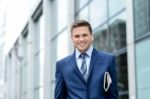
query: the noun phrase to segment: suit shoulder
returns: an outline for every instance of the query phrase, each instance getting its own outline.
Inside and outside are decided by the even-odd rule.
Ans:
[[[69,62],[70,59],[72,55],[70,55],[68,56],[63,58],[57,61],[57,63],[64,63]]]

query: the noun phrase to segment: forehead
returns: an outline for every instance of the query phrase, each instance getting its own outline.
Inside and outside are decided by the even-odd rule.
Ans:
[[[90,32],[87,26],[79,26],[81,27],[77,27],[72,30],[73,35],[75,33],[89,33]]]

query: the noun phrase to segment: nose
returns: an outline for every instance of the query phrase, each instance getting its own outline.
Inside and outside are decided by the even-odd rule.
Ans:
[[[79,40],[82,41],[84,40],[83,36],[80,36]]]

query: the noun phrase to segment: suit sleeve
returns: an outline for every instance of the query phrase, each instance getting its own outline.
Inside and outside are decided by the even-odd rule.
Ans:
[[[57,61],[56,66],[56,70],[55,74],[56,82],[54,95],[54,99],[66,99],[66,93],[67,93],[64,80],[62,75],[61,66]]]
[[[111,58],[109,70],[110,76],[112,80],[112,82],[109,89],[107,93],[108,99],[118,99],[118,92],[117,79],[117,74],[116,67],[117,69],[116,65],[115,58],[114,56]]]

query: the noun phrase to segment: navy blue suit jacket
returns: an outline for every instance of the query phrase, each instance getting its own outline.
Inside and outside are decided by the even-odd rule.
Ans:
[[[90,65],[89,71],[88,74],[88,78],[87,83],[84,79],[77,66],[75,55],[75,53],[61,60],[56,63],[56,75],[55,73],[56,80],[55,95],[55,99],[118,99],[118,90],[117,83],[116,66],[115,61],[113,55],[108,54],[101,52],[99,52],[94,49],[93,50]],[[106,71],[109,72],[110,76],[111,76],[112,82],[107,92],[105,92],[103,87],[104,79],[104,74]]]

